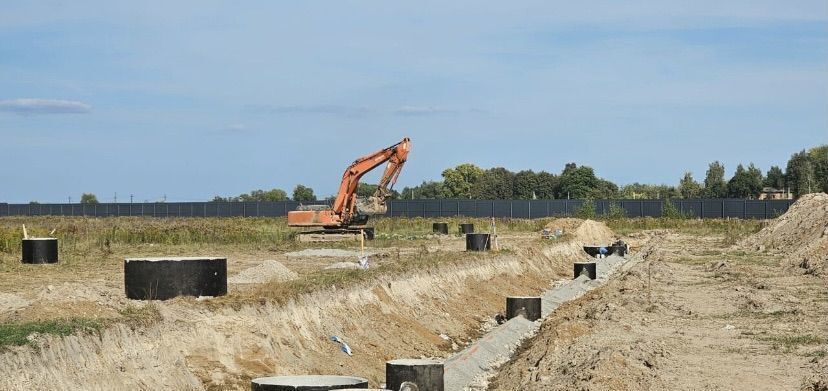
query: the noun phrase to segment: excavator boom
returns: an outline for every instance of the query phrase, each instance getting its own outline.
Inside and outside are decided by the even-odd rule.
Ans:
[[[363,223],[371,215],[384,214],[386,210],[386,200],[390,193],[389,187],[395,184],[410,151],[411,143],[409,138],[404,138],[400,142],[371,154],[356,159],[344,172],[337,195],[330,209],[320,210],[298,210],[288,212],[288,225],[294,227],[309,227],[346,228],[355,221]],[[378,184],[377,189],[374,194],[366,199],[358,199],[356,193],[361,177],[372,170],[386,162],[388,163]]]

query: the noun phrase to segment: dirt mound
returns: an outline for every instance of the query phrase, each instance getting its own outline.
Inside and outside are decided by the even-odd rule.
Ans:
[[[585,245],[592,244],[609,244],[615,236],[613,232],[603,223],[590,220],[585,220],[574,218],[562,218],[553,220],[546,224],[545,228],[552,230],[558,229],[562,229],[564,233],[574,236],[575,240]]]
[[[558,218],[560,219],[555,219],[546,224],[545,228],[553,230],[560,228],[566,233],[571,232],[575,230],[583,223],[583,219],[571,218]]]
[[[244,270],[228,279],[228,283],[239,284],[248,284],[263,283],[271,281],[288,281],[298,278],[298,274],[292,271],[278,261],[272,260],[264,260],[261,264]]]
[[[798,267],[810,274],[824,274],[826,270],[828,254],[828,194],[822,193],[803,195],[785,214],[771,221],[770,225],[743,241],[742,245],[752,249],[778,251],[785,255],[789,266]]]

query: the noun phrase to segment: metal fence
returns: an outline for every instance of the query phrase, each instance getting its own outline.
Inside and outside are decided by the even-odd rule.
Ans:
[[[277,217],[286,216],[288,211],[295,210],[300,203],[291,201],[271,202],[203,202],[60,204],[0,204],[0,216],[93,216],[97,217],[122,216],[178,217]],[[445,217],[456,216],[479,217],[530,218],[573,216],[584,204],[585,200],[459,200],[455,199],[433,200],[391,200],[385,216],[404,217]],[[670,200],[678,213],[695,218],[727,218],[760,219],[772,218],[786,212],[793,200],[698,199]],[[595,200],[594,205],[596,215],[607,215],[616,206],[621,208],[627,217],[660,217],[664,215],[666,200]],[[326,204],[321,201],[304,204]]]

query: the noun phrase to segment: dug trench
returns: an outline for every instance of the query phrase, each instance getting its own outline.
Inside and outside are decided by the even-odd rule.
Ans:
[[[493,316],[504,309],[506,295],[536,295],[549,288],[554,281],[571,278],[572,261],[584,258],[581,246],[586,243],[611,240],[613,235],[603,224],[585,221],[568,241],[551,244],[534,239],[506,247],[512,250],[467,257],[463,262],[442,264],[419,271],[384,275],[346,287],[329,286],[282,301],[264,300],[232,305],[176,299],[171,301],[133,304],[157,309],[161,319],[148,325],[117,323],[98,331],[61,337],[48,335],[34,336],[33,346],[8,347],[0,356],[0,389],[168,389],[185,390],[216,389],[249,389],[250,378],[282,374],[340,374],[366,377],[374,387],[384,381],[384,361],[399,358],[448,357],[475,339],[494,324]],[[354,355],[343,354],[338,344],[331,342],[330,336],[342,337],[350,346]]]
[[[650,243],[656,250],[604,286],[564,305],[543,323],[538,335],[525,341],[516,354],[486,385],[489,390],[801,390],[828,391],[828,279],[807,268],[791,269],[789,260],[777,252],[768,252],[743,245],[756,241],[751,238],[735,245],[716,235],[701,236],[672,232]],[[763,231],[753,236],[763,239],[768,233]]]

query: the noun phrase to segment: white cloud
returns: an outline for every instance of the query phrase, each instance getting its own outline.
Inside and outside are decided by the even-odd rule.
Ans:
[[[9,112],[21,115],[65,114],[78,114],[89,113],[92,108],[90,105],[76,101],[44,99],[20,98],[21,99],[0,100],[0,111]]]
[[[248,128],[243,124],[231,124],[222,129],[229,132],[241,132],[246,130]]]

